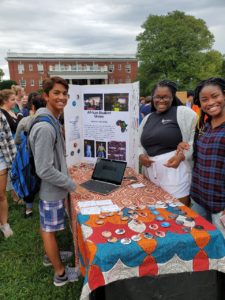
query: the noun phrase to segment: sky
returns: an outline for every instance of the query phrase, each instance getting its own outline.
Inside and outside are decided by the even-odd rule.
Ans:
[[[225,28],[225,21],[224,17],[225,7],[225,0],[153,0],[120,0],[0,0],[0,68],[4,70],[5,75],[2,79],[9,79],[8,65],[5,59],[8,51],[12,52],[33,53],[55,53],[124,54],[135,54],[137,50],[136,36],[143,30],[141,26],[147,19],[148,15],[164,15],[175,10],[183,11],[187,14],[204,20],[208,28],[213,34],[215,38],[213,49],[217,50],[225,55],[225,40],[224,36]]]

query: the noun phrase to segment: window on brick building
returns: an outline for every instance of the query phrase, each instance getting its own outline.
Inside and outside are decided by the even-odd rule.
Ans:
[[[42,87],[42,84],[43,80],[41,79],[39,79],[39,87]]]
[[[130,64],[126,64],[125,69],[126,72],[129,73],[131,72],[131,65]]]
[[[26,87],[26,80],[21,79],[20,81],[19,79],[19,85],[22,87]]]
[[[33,71],[33,65],[31,64],[29,64],[29,71]]]
[[[77,66],[76,65],[72,65],[71,68],[72,71],[77,71]]]
[[[30,80],[30,86],[34,86],[35,84],[34,80],[32,80],[34,79]]]
[[[18,64],[18,72],[19,74],[23,74],[24,72],[24,65],[22,64]]]
[[[38,72],[43,72],[44,71],[44,67],[43,64],[40,63],[38,64],[37,65]]]
[[[108,71],[111,73],[114,72],[114,65],[112,64],[111,63],[108,67]]]
[[[122,65],[120,64],[118,64],[118,70],[121,71],[122,69]]]
[[[66,65],[65,67],[66,71],[71,71],[71,65]]]
[[[98,71],[99,67],[98,64],[93,64],[93,71]]]

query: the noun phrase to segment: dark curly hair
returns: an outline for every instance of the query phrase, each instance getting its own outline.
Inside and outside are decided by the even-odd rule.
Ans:
[[[196,143],[199,135],[200,134],[204,132],[205,123],[211,121],[211,117],[201,110],[200,100],[199,96],[202,89],[206,86],[212,86],[212,85],[216,86],[221,90],[224,95],[225,93],[225,80],[222,78],[216,77],[212,77],[205,80],[200,81],[196,88],[194,92],[194,104],[196,104],[200,109],[200,114],[198,122],[196,126],[194,141],[193,150],[193,156],[194,162],[196,159],[197,151],[197,147]]]
[[[177,88],[176,83],[172,81],[168,80],[164,80],[160,81],[154,86],[151,94],[153,98],[156,89],[159,87],[168,87],[171,92],[173,98],[172,102],[172,106],[178,106],[183,105],[183,104],[180,99],[176,96]],[[154,106],[154,102],[152,106],[152,111],[156,111],[155,107]]]

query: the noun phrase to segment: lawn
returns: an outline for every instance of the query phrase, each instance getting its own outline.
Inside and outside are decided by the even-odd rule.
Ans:
[[[42,263],[43,253],[42,242],[38,232],[39,222],[38,203],[36,202],[34,206],[34,214],[32,218],[25,219],[23,216],[23,210],[24,208],[16,204],[9,198],[9,222],[14,232],[13,236],[7,239],[4,238],[2,233],[0,231],[0,300],[8,300],[47,299],[63,299],[67,300],[71,299],[75,300],[79,300],[82,284],[82,279],[74,283],[69,283],[62,287],[55,287],[53,284],[53,275],[54,273],[52,267],[44,267]],[[58,237],[60,249],[73,251],[73,244],[72,235],[68,225],[67,230],[59,232]],[[69,264],[74,265],[72,258]]]

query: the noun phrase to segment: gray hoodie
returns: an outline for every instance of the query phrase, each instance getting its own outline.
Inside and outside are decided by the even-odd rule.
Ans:
[[[36,171],[37,175],[41,178],[41,185],[39,195],[41,200],[49,201],[53,201],[65,199],[69,191],[75,191],[76,186],[72,179],[69,177],[66,162],[66,154],[64,138],[58,121],[53,115],[47,108],[41,108],[36,112],[35,116],[40,115],[49,115],[54,122],[57,128],[57,139],[56,134],[54,127],[50,124],[46,122],[41,122],[34,125],[31,131],[29,136],[29,140],[34,157]]]

